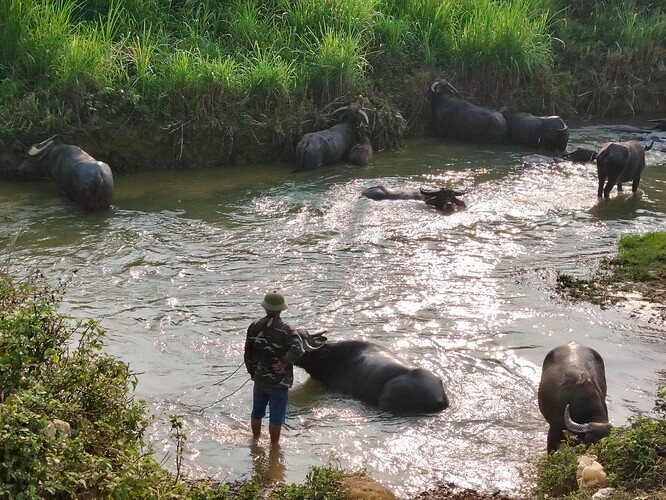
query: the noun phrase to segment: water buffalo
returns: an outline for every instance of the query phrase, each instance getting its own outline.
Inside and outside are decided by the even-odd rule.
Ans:
[[[392,190],[380,185],[365,189],[360,195],[377,201],[384,200],[423,200],[426,204],[444,211],[454,210],[455,206],[466,207],[465,202],[456,197],[466,194],[466,192],[443,188],[435,190],[426,190],[422,188],[418,190]]]
[[[604,362],[597,351],[573,341],[567,344],[556,347],[547,354],[543,362],[540,384],[538,390],[538,403],[540,411],[550,426],[547,441],[547,452],[555,451],[564,439],[564,431],[567,430],[573,433],[586,444],[595,443],[610,433],[611,427],[608,421],[608,413],[605,399],[607,389]]]
[[[334,391],[349,395],[382,410],[397,413],[415,413],[438,412],[448,407],[449,403],[441,379],[430,372],[400,359],[381,346],[368,342],[356,340],[349,340],[330,342],[320,334],[310,334],[304,329],[296,329],[306,345],[304,354],[295,365],[301,367],[314,379],[322,382]]]
[[[430,93],[433,110],[434,125],[437,136],[445,138],[451,138],[477,142],[497,144],[505,143],[508,136],[508,128],[506,120],[500,112],[479,106],[457,97],[458,92],[450,83],[442,78],[433,82],[430,87]]]
[[[368,118],[362,107],[362,100],[359,96],[356,101],[347,106],[339,108],[332,113],[344,110],[343,121],[327,129],[305,134],[298,143],[296,147],[296,170],[311,170],[323,165],[330,165],[346,159],[354,144],[357,129],[361,123],[368,124]]]
[[[569,137],[569,130],[563,119],[558,116],[536,116],[532,114],[524,112],[512,113],[504,112],[503,115],[507,122],[509,133],[508,137],[510,142],[514,144],[531,147],[538,148],[543,151],[551,151],[560,153],[565,152]]]
[[[367,126],[365,124],[361,124],[357,127],[356,136],[356,144],[353,145],[348,155],[349,162],[361,166],[367,166],[372,162],[373,154],[373,150],[369,135]]]
[[[563,154],[561,158],[574,162],[590,162],[596,159],[598,154],[596,150],[580,147],[576,147],[573,151]]]
[[[90,155],[78,147],[73,145],[54,143],[54,136],[38,144],[33,145],[28,152],[29,156],[19,167],[19,172],[25,176],[46,175],[54,180],[60,192],[81,206],[88,212],[107,209],[111,206],[114,186],[112,171],[106,163],[96,160]]]
[[[608,198],[614,185],[618,185],[616,190],[621,191],[623,182],[632,181],[632,193],[637,191],[642,173],[645,167],[645,151],[651,148],[638,141],[630,141],[626,142],[612,142],[604,144],[597,155],[598,189],[598,197]]]

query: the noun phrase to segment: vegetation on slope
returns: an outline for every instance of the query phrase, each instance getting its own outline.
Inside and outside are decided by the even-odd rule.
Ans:
[[[193,138],[207,130],[216,141],[220,163],[257,159],[257,151],[270,159],[287,158],[302,133],[327,125],[327,112],[347,102],[356,94],[366,94],[374,123],[373,142],[376,149],[397,147],[405,131],[404,116],[413,134],[423,132],[427,121],[426,90],[434,75],[450,78],[466,96],[490,106],[506,105],[536,112],[630,113],[663,108],[666,83],[665,6],[653,0],[603,0],[572,2],[561,0],[518,0],[504,3],[491,0],[230,0],[85,0],[4,0],[0,15],[0,146],[13,151],[25,151],[25,146],[54,133],[76,135],[80,142],[97,133],[108,142],[112,131],[136,128],[135,141],[151,129],[146,145],[168,149],[173,166],[180,159],[198,160],[182,154],[198,145]],[[117,153],[114,168],[123,169],[132,161]],[[128,144],[125,134],[117,142]],[[139,147],[132,157],[141,157]]]
[[[585,300],[599,305],[606,306],[623,299],[629,292],[638,292],[648,301],[662,305],[666,302],[666,232],[652,232],[642,235],[634,235],[628,234],[621,237],[618,243],[618,254],[613,258],[605,259],[596,273],[588,278],[577,278],[564,272],[558,276],[556,286],[559,293],[576,300]]]

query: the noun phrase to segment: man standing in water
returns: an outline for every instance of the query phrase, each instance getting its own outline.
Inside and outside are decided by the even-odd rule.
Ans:
[[[262,420],[266,413],[266,406],[270,409],[269,422],[269,435],[272,444],[277,444],[280,438],[281,428],[285,421],[288,398],[288,389],[293,385],[293,364],[300,359],[304,352],[302,340],[280,317],[281,312],[287,309],[288,305],[282,293],[275,290],[266,294],[261,304],[266,312],[266,316],[253,322],[247,330],[244,352],[244,359],[247,370],[254,382],[251,427],[254,439],[258,439],[261,432]]]

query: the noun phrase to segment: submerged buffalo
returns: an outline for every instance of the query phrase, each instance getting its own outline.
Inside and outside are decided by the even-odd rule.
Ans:
[[[508,136],[511,143],[524,146],[538,148],[543,151],[551,151],[560,153],[565,152],[569,137],[569,130],[563,119],[558,116],[536,116],[532,114],[524,112],[512,113],[504,112],[503,115],[506,120],[509,132]]]
[[[441,379],[430,372],[400,359],[381,346],[364,341],[352,340],[329,342],[320,334],[310,334],[304,329],[296,329],[305,344],[305,353],[295,365],[301,367],[314,379],[323,383],[334,391],[349,395],[384,411],[399,413],[418,413],[439,412],[448,407],[449,403]]]
[[[451,189],[443,188],[435,190],[426,190],[422,188],[418,190],[392,190],[381,185],[366,188],[360,195],[377,201],[384,200],[423,200],[428,205],[444,211],[454,210],[455,206],[466,208],[466,203],[457,197],[467,193],[464,191],[459,191]]]
[[[632,193],[637,192],[642,173],[645,167],[645,151],[650,149],[652,145],[646,146],[641,141],[629,141],[627,142],[612,142],[604,144],[597,155],[598,187],[598,197],[608,198],[614,185],[618,185],[616,190],[621,191],[623,182],[632,182]]]
[[[451,138],[469,141],[498,144],[505,143],[508,136],[508,128],[507,123],[502,113],[480,106],[476,105],[458,97],[458,91],[447,80],[440,79],[433,82],[430,87],[430,92],[435,131],[437,136],[444,138]]]
[[[596,159],[598,152],[592,149],[580,147],[578,147],[570,152],[563,154],[562,157],[563,159],[568,160],[572,162],[590,162]]]
[[[337,163],[346,159],[355,142],[358,127],[363,123],[369,124],[367,115],[362,108],[362,98],[360,97],[349,105],[336,109],[334,113],[344,110],[343,121],[327,129],[305,134],[298,143],[296,147],[296,170],[311,170],[323,165],[329,165]]]
[[[606,402],[607,388],[603,358],[593,349],[572,341],[567,344],[556,347],[547,354],[543,362],[540,384],[538,390],[538,403],[540,411],[550,426],[547,441],[547,452],[556,451],[565,437],[564,432],[566,429],[587,444],[595,443],[610,433],[611,427],[609,423]]]
[[[54,180],[60,192],[89,212],[108,209],[111,205],[114,186],[112,171],[106,163],[97,160],[77,146],[65,144],[58,144],[54,142],[54,136],[38,144],[33,145],[28,152],[29,156],[19,167],[19,173],[28,176],[48,176]]]

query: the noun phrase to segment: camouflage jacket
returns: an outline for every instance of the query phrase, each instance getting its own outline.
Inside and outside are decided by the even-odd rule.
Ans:
[[[293,383],[293,364],[300,359],[304,352],[302,340],[279,316],[268,315],[253,322],[248,328],[244,352],[244,359],[247,370],[256,384],[266,388],[290,388]],[[277,373],[272,366],[279,360],[287,365],[284,373]]]

